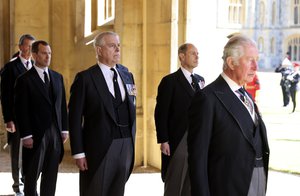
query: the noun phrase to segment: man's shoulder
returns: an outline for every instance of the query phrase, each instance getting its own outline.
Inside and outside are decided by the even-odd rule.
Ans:
[[[6,69],[11,69],[15,68],[16,65],[20,63],[21,63],[20,58],[18,57],[6,63],[3,68]]]
[[[183,75],[182,71],[180,69],[172,73],[170,73],[168,74],[163,77],[163,80],[172,80],[178,77],[179,77],[180,73],[181,74]]]
[[[51,77],[58,78],[59,79],[63,79],[63,75],[60,73],[54,70],[50,69],[49,70],[50,75],[51,73]]]
[[[202,77],[202,76],[198,74],[194,74],[198,80],[203,81],[205,81],[204,77]]]
[[[93,65],[85,69],[78,72],[77,73],[76,75],[81,76],[87,75],[88,74],[94,71],[99,68],[100,69],[98,65],[96,64],[94,65]]]
[[[76,73],[75,77],[75,81],[80,80],[89,80],[89,79],[91,76],[95,71],[99,71],[100,69],[99,65],[95,64],[96,65],[93,65],[87,68]]]
[[[117,64],[116,66],[118,69],[122,71],[129,72],[128,68],[125,66],[121,64]]]

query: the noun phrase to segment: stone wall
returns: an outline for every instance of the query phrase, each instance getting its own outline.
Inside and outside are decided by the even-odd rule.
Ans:
[[[120,35],[121,41],[121,63],[127,66],[134,75],[137,88],[137,126],[136,149],[136,166],[146,166],[151,165],[160,168],[160,153],[158,144],[156,142],[156,135],[154,121],[153,117],[157,87],[162,77],[170,72],[172,65],[177,70],[177,57],[178,33],[183,38],[184,30],[178,30],[178,15],[173,13],[178,11],[179,0],[153,0],[149,1],[145,0],[124,0],[116,1],[116,12],[114,24],[95,29],[90,36],[84,37],[84,0],[47,0],[43,1],[37,0],[26,1],[20,0],[12,0],[13,6],[8,14],[13,16],[12,25],[10,31],[11,51],[16,51],[19,36],[25,33],[29,33],[33,35],[38,39],[43,39],[50,43],[52,50],[52,59],[51,68],[63,74],[68,99],[69,97],[69,90],[76,73],[96,63],[94,50],[90,42],[94,37],[98,33],[105,30],[111,30],[116,32]],[[0,131],[1,147],[5,140],[5,133],[2,122]],[[184,26],[183,17],[181,18],[181,26]],[[181,4],[185,5],[185,0],[180,0]],[[66,143],[66,149],[69,149],[69,143]],[[0,38],[0,43],[5,39]],[[0,5],[0,11],[4,10]],[[1,27],[4,25],[0,23]]]

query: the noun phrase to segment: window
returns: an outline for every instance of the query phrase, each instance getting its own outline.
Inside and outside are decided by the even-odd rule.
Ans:
[[[86,37],[92,34],[93,30],[94,31],[99,27],[107,25],[112,25],[114,21],[115,15],[115,0],[85,0],[84,30],[84,36]]]
[[[294,61],[300,61],[300,37],[294,37],[296,38],[292,38],[288,43],[288,51],[290,52],[291,56],[291,60]]]
[[[242,24],[243,18],[243,0],[229,0],[228,15],[228,22],[231,24]]]
[[[262,27],[264,25],[265,17],[265,5],[261,0],[259,10],[259,23]]]
[[[261,36],[258,40],[258,49],[260,53],[263,53],[264,51],[264,41],[262,37]]]
[[[107,24],[112,24],[113,20],[114,22],[115,12],[115,0],[98,0],[98,10],[97,15],[98,21],[97,25],[99,26]]]
[[[272,4],[272,20],[271,18],[272,25],[275,25],[276,19],[276,5],[274,1]]]
[[[270,52],[273,56],[275,53],[275,41],[274,37],[272,37],[270,43]]]
[[[299,25],[300,20],[299,15],[299,8],[300,10],[299,0],[294,0],[293,11],[295,12],[293,13],[294,19],[294,23],[295,25]]]

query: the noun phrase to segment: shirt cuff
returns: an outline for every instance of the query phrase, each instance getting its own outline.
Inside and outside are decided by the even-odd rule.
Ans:
[[[72,156],[75,160],[76,159],[85,158],[85,153],[79,153]]]
[[[65,130],[60,132],[63,133],[69,134],[69,131]]]
[[[27,135],[29,136],[26,136],[20,139],[22,140],[22,141],[26,139],[32,138],[32,135]]]

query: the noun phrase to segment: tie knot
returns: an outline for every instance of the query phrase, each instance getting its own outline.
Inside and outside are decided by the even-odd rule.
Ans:
[[[192,74],[191,75],[192,80],[196,80],[195,76]]]
[[[117,78],[117,71],[113,68],[111,68],[111,72],[112,70],[114,74],[113,77],[113,79],[116,80]]]
[[[244,97],[245,95],[245,89],[242,87],[237,90],[240,92]]]
[[[25,63],[26,67],[27,69],[29,65],[29,61],[26,61]]]
[[[49,83],[49,79],[48,75],[46,71],[43,72],[44,76],[44,81],[47,86]]]

